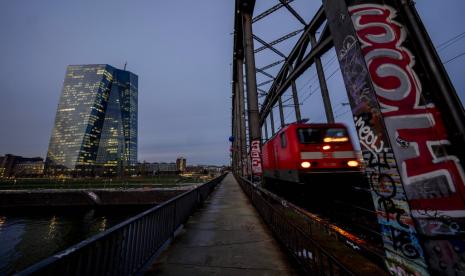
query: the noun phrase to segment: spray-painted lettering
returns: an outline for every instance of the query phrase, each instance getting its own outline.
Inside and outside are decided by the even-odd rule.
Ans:
[[[262,174],[261,154],[261,149],[260,142],[259,140],[255,140],[251,142],[251,148],[250,153],[252,169],[253,174],[258,176]]]
[[[465,179],[463,170],[457,157],[451,154],[449,149],[450,145],[441,114],[431,100],[424,96],[422,84],[414,68],[416,63],[414,55],[405,47],[406,31],[404,27],[395,20],[396,16],[396,10],[388,5],[366,4],[351,6],[349,10],[374,87],[384,120],[388,136],[400,171],[401,177],[412,211],[412,216],[417,220],[423,234],[430,236],[439,235],[454,235],[459,232],[465,220],[465,205],[463,201],[465,194]],[[444,216],[440,217],[420,215],[433,210],[438,211]],[[404,236],[394,235],[392,236],[397,238],[397,242],[404,240]],[[453,266],[448,266],[440,269],[448,269]],[[434,240],[430,243],[439,243]]]

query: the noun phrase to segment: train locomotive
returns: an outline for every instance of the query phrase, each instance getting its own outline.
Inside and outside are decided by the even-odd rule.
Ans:
[[[310,124],[298,122],[287,125],[262,145],[263,171],[263,177],[266,179],[273,179],[296,183],[309,183],[313,177],[331,174],[337,174],[350,175],[359,177],[362,173],[360,161],[354,148],[345,125],[339,123],[327,124]]]

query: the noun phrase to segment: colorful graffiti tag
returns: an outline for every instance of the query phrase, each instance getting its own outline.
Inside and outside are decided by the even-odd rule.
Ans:
[[[261,147],[260,140],[253,140],[251,143],[250,155],[251,161],[252,171],[253,175],[257,176],[261,176],[262,172],[261,150]]]
[[[450,274],[464,273],[465,245],[463,238],[465,223],[465,177],[459,159],[452,154],[443,119],[431,98],[435,85],[424,76],[429,75],[421,61],[415,59],[415,48],[397,8],[400,1],[388,0],[361,1],[357,0],[325,0],[324,4],[348,94],[372,189],[372,195],[382,230],[387,267],[391,273],[398,275]]]
[[[415,56],[405,46],[406,28],[394,20],[398,12],[392,7],[386,5],[368,4],[349,6],[350,13],[374,87],[397,163],[400,167],[401,177],[411,209],[411,214],[415,221],[419,232],[428,237],[444,235],[456,236],[465,233],[465,207],[464,202],[465,186],[464,173],[458,158],[450,153],[449,142],[443,120],[440,113],[432,101],[425,96],[421,81],[414,68],[416,64]],[[432,271],[453,274],[463,270],[463,242],[445,239],[426,240],[424,244]]]

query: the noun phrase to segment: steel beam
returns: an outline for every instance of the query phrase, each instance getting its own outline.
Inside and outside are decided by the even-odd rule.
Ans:
[[[265,136],[265,140],[268,140],[269,136],[268,135],[268,128],[267,123],[264,124]]]
[[[285,59],[286,59],[286,55],[285,55],[281,52],[268,43],[257,36],[255,35],[253,35],[253,38],[259,42],[267,48],[271,50],[277,54],[278,55]]]
[[[279,106],[279,110],[280,118],[281,127],[282,129],[285,125],[283,106],[282,99],[280,96],[278,102]]]
[[[256,67],[256,71],[270,78],[271,79],[275,79],[273,78],[275,77],[270,74],[261,69],[257,68]]]
[[[292,98],[293,98],[296,121],[301,121],[300,103],[299,101],[297,88],[295,82],[295,80],[292,80],[291,83]],[[292,70],[292,67],[289,68]],[[272,110],[271,108],[271,112],[272,114]]]
[[[261,176],[262,171],[261,156],[260,152],[261,150],[261,129],[259,113],[257,88],[256,79],[256,70],[254,52],[254,43],[252,27],[252,13],[247,12],[243,14],[244,44],[246,63],[247,97],[248,121],[250,148],[252,163],[252,177]]]
[[[262,82],[257,85],[257,87],[260,87],[265,85],[274,81],[274,79],[270,79],[272,80],[269,80]]]
[[[252,22],[254,23],[264,18],[269,15],[278,10],[284,6],[282,3],[279,3],[267,10],[253,18]],[[288,0],[287,3],[290,3],[294,1],[295,0]]]
[[[260,68],[262,70],[266,70],[273,67],[278,65],[285,61],[284,59],[282,60],[280,60],[272,63]]]
[[[280,0],[281,4],[283,4],[286,8],[299,22],[305,26],[306,25],[307,25],[304,19],[289,5],[287,1],[283,0]]]
[[[273,112],[270,112],[270,119],[271,127],[272,137],[275,133],[275,128],[274,123]]]
[[[335,121],[330,98],[328,89],[323,68],[320,57],[315,57],[315,64],[320,86],[320,89],[324,105],[326,118],[328,123],[334,123]],[[314,34],[310,34],[310,40],[312,47],[315,47],[317,44],[316,38]]]
[[[292,82],[297,78],[307,69],[313,64],[315,57],[320,56],[325,52],[329,50],[333,45],[332,38],[326,38],[325,40],[318,43],[296,68],[290,72],[288,76],[280,83],[279,87],[275,90],[270,90],[267,97],[263,103],[263,107],[260,113],[260,121],[263,122],[263,120],[270,110],[273,105],[282,94],[288,89]]]
[[[239,135],[241,166],[241,175],[247,174],[247,145],[246,134],[245,111],[244,87],[243,76],[243,59],[237,59],[236,61],[238,81],[237,82],[239,97],[239,107],[240,123],[239,121],[240,128]]]
[[[270,97],[278,87],[280,87],[282,81],[287,77],[290,63],[292,65],[301,51],[304,45],[309,43],[309,35],[317,30],[325,20],[326,18],[323,7],[320,7],[316,14],[309,24],[305,26],[304,31],[286,59],[286,61],[281,68],[268,92],[268,97],[263,101],[264,107],[269,105],[268,101],[276,101],[276,99]],[[262,118],[267,115],[262,108],[260,113],[260,117]],[[260,123],[263,123],[262,119]],[[270,103],[274,104],[275,102]],[[297,64],[294,65],[297,66]]]
[[[292,32],[287,34],[271,42],[269,42],[269,45],[273,46],[274,45],[284,41],[298,34],[304,30],[302,29]],[[266,49],[267,48],[265,45],[254,50],[254,53],[257,53],[261,51]]]

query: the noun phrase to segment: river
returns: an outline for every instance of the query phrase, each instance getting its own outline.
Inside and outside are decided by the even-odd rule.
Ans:
[[[147,206],[119,206],[117,207],[101,207],[97,208],[87,207],[30,208],[26,209],[8,209],[4,210],[0,209],[0,275],[11,274],[19,271],[49,256],[113,226],[123,221],[128,218],[137,214],[150,207]]]

